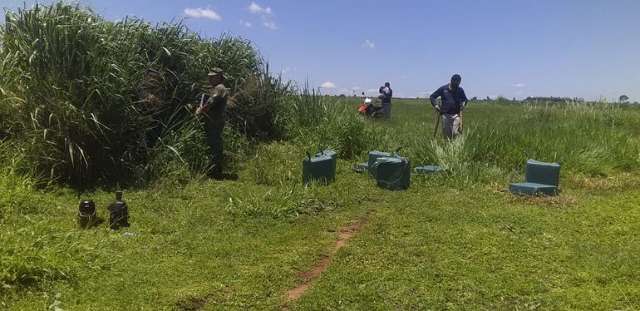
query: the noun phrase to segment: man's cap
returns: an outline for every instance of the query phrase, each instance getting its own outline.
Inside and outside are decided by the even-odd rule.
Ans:
[[[454,74],[451,79],[451,81],[460,82],[461,82],[462,79],[460,75],[458,74]]]
[[[215,67],[217,68],[213,68],[208,74],[209,77],[222,76],[224,79],[224,71],[222,69]]]

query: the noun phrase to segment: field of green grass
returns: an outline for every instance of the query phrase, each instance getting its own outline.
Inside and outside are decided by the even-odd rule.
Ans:
[[[532,105],[497,103],[471,105],[465,115],[465,137],[451,144],[433,138],[434,114],[424,101],[404,100],[395,103],[391,122],[373,122],[355,117],[354,101],[322,103],[325,119],[283,141],[260,144],[237,169],[238,181],[212,181],[201,178],[179,183],[168,178],[124,194],[130,207],[131,227],[114,233],[104,224],[93,230],[79,230],[74,220],[79,198],[94,198],[98,204],[100,216],[104,217],[113,194],[102,190],[80,194],[59,185],[41,189],[7,165],[0,173],[0,308],[11,310],[184,310],[254,309],[434,310],[635,310],[640,308],[640,241],[636,238],[640,227],[640,108],[601,104]],[[414,176],[408,192],[390,192],[376,188],[373,180],[350,171],[353,164],[365,159],[366,150],[394,150],[398,148],[415,164],[436,163],[447,167],[447,173],[429,177]],[[561,195],[553,198],[516,198],[506,191],[509,182],[521,180],[524,162],[528,158],[563,163]],[[340,151],[337,183],[327,186],[301,186],[301,162],[306,151],[322,146]],[[344,226],[362,219],[363,226],[335,255],[328,266],[298,301],[287,302],[287,291],[304,282],[304,274],[332,252]],[[16,154],[4,149],[2,160],[8,164],[22,161]]]

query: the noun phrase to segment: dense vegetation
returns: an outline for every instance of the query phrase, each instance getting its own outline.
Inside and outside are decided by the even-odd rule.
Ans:
[[[336,229],[353,219],[369,215],[369,226],[338,257],[326,274],[298,306],[303,309],[338,308],[343,304],[351,308],[434,308],[474,306],[488,308],[540,307],[547,309],[633,309],[639,305],[636,238],[640,216],[637,209],[639,124],[640,110],[632,107],[551,105],[479,104],[470,107],[466,115],[465,138],[450,144],[431,139],[434,124],[432,113],[424,103],[397,101],[392,122],[370,122],[357,119],[350,103],[315,103],[326,109],[319,123],[286,141],[260,144],[240,169],[238,182],[216,182],[197,179],[178,184],[172,175],[144,190],[127,192],[133,227],[123,232],[111,232],[104,226],[88,231],[78,230],[74,220],[78,195],[63,189],[43,193],[33,189],[33,181],[11,169],[23,160],[6,149],[1,152],[5,165],[0,175],[2,217],[0,221],[0,239],[4,252],[0,257],[5,305],[21,309],[33,309],[58,303],[65,309],[183,308],[187,310],[204,302],[208,309],[279,308],[285,291],[299,281],[298,275],[324,254],[333,241]],[[409,156],[414,164],[435,162],[448,167],[448,173],[428,178],[413,177],[411,190],[393,194],[376,188],[369,179],[350,170],[351,164],[364,159],[364,153],[354,148],[391,150],[403,146],[402,153]],[[504,191],[509,181],[521,179],[523,160],[529,157],[563,163],[562,195],[554,199],[516,199]],[[302,187],[300,172],[305,151],[321,146],[335,147],[341,152],[337,183],[327,187]],[[113,194],[101,191],[81,195],[97,200],[102,216]],[[358,151],[352,160],[345,160],[351,151]]]
[[[153,26],[139,19],[111,22],[76,6],[58,3],[48,7],[42,6],[7,13],[0,35],[2,43],[0,53],[1,116],[0,131],[19,142],[35,175],[42,180],[58,181],[77,186],[140,182],[163,172],[152,164],[174,159],[184,160],[193,169],[203,171],[206,163],[206,150],[201,141],[202,133],[192,112],[198,98],[206,86],[206,74],[211,68],[220,67],[226,71],[229,84],[238,101],[237,109],[229,112],[234,130],[249,138],[273,139],[283,136],[283,131],[277,123],[277,103],[288,91],[288,87],[272,76],[252,45],[245,40],[224,35],[212,40],[201,38],[178,23]]]
[[[473,102],[465,114],[465,135],[452,143],[433,138],[434,114],[425,101],[395,100],[391,122],[364,120],[355,113],[356,99],[323,97],[306,88],[298,89],[272,75],[249,42],[229,35],[210,40],[198,37],[180,25],[150,25],[137,19],[112,23],[76,6],[56,5],[8,13],[1,35],[0,97],[0,185],[0,308],[17,309],[113,310],[118,309],[279,309],[285,292],[300,281],[299,272],[307,270],[335,241],[336,229],[354,219],[368,217],[368,225],[336,258],[330,268],[293,309],[638,309],[640,300],[636,234],[640,218],[636,205],[640,180],[640,108],[634,106],[576,102],[549,103]],[[207,168],[201,125],[191,113],[208,68],[220,67],[226,70],[239,107],[228,112],[232,125],[225,131],[229,169],[239,173],[239,181],[212,181],[199,177]],[[415,164],[435,163],[447,168],[445,174],[413,178],[410,191],[393,193],[377,189],[368,178],[350,171],[353,164],[364,160],[367,150],[398,150]],[[131,229],[113,232],[103,225],[91,230],[78,230],[75,220],[78,198],[92,198],[98,203],[100,216],[107,217],[105,207],[112,199],[111,184],[141,185],[124,195],[131,208]],[[528,158],[562,163],[561,197],[521,199],[504,192],[508,182],[521,179],[523,163]],[[306,152],[328,147],[339,152],[338,179],[332,186],[301,186],[301,160]]]

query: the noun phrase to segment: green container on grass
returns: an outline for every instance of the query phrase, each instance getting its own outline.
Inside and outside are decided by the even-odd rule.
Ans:
[[[544,195],[551,196],[558,195],[558,191],[561,165],[557,163],[547,163],[534,160],[528,160],[526,165],[525,178],[525,183],[514,183],[510,185],[510,191],[515,194],[522,195]]]
[[[337,169],[337,154],[334,150],[328,149],[324,149],[326,150],[321,151],[314,156],[317,157],[326,156],[331,158],[333,163],[332,164],[332,171],[334,172],[334,176]]]
[[[335,181],[336,172],[337,154],[331,150],[325,150],[312,157],[309,153],[307,158],[303,160],[303,181],[305,185],[315,182],[326,185]]]
[[[320,151],[320,152],[315,155],[317,156],[328,156],[337,161],[337,154],[334,150],[328,149],[324,149],[326,150]]]
[[[391,153],[378,151],[370,151],[368,155],[368,159],[367,166],[370,174],[373,174],[372,169],[373,166],[375,162],[378,158],[389,158],[394,156]]]
[[[540,195],[549,196],[553,196],[558,195],[558,187],[552,185],[548,185],[535,183],[530,183],[524,182],[526,183],[517,183],[511,184],[509,189],[511,193],[519,195],[539,196]]]
[[[419,175],[428,175],[435,174],[439,173],[443,171],[443,167],[436,165],[425,165],[423,166],[419,166],[414,169],[415,173]]]
[[[410,187],[411,171],[411,165],[408,159],[400,157],[381,157],[376,159],[371,168],[372,174],[375,178],[378,186],[384,189],[393,190],[393,191],[406,190]]]
[[[526,182],[535,183],[554,186],[559,187],[560,171],[561,167],[559,163],[550,163],[542,162],[534,160],[528,160],[526,166],[525,178]]]

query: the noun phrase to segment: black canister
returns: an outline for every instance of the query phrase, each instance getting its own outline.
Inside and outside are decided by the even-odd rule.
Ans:
[[[85,229],[93,227],[97,221],[96,206],[94,202],[90,200],[84,200],[79,203],[78,214],[78,223],[81,228]]]
[[[117,230],[123,227],[129,227],[128,216],[128,207],[126,203],[123,199],[123,191],[116,191],[116,200],[109,206],[110,220],[110,228],[113,230]]]

